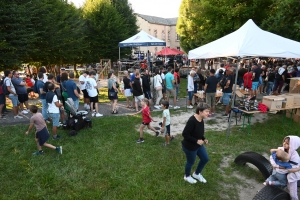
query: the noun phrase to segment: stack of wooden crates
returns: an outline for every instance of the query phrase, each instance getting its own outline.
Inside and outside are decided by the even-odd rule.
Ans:
[[[296,77],[294,78],[290,78],[289,93],[281,94],[283,95],[271,96],[267,96],[263,97],[263,101],[262,103],[267,105],[270,111],[279,110],[283,108],[287,109],[286,110],[286,116],[290,119],[292,115],[293,121],[300,123],[300,77]],[[288,109],[293,107],[293,112],[292,114],[292,109]],[[294,109],[297,108],[298,106],[298,109]]]

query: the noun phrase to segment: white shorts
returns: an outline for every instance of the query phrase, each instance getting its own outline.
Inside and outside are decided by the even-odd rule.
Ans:
[[[124,93],[125,97],[131,97],[132,96],[131,89],[125,89]]]
[[[135,102],[143,101],[141,100],[144,99],[144,95],[139,95],[141,96],[134,96],[135,100]]]

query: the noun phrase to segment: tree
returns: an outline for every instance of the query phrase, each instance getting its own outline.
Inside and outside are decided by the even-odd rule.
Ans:
[[[271,0],[246,0],[242,1],[238,0],[183,0],[180,9],[179,17],[176,29],[181,39],[180,41],[181,45],[186,52],[192,49],[210,42],[226,35],[236,30],[249,19],[253,19],[257,25],[260,25],[267,15],[268,7],[271,4]]]
[[[126,15],[133,15],[131,10],[128,6],[127,0],[121,1],[99,0],[87,0],[85,4],[83,9],[84,13],[84,17],[86,21],[87,25],[87,41],[89,45],[89,54],[85,59],[95,62],[102,58],[117,60],[118,56],[118,43],[123,40],[127,39],[133,33],[137,32],[136,20],[134,20],[131,16],[123,17]],[[124,5],[126,2],[126,6]]]
[[[293,40],[300,41],[300,17],[299,13],[300,5],[300,1],[298,0],[283,0],[279,1],[273,0],[272,4],[269,8],[270,12],[268,13],[268,17],[263,21],[262,26],[264,28],[269,31],[282,36],[285,37],[289,38]]]
[[[26,10],[28,3],[24,1],[11,0],[9,1],[0,1],[0,56],[0,71],[14,68],[19,67],[22,61],[28,54],[30,50],[30,43],[34,40],[35,34],[34,32],[31,32],[32,28],[32,24],[30,23],[30,19],[25,17],[27,14]]]

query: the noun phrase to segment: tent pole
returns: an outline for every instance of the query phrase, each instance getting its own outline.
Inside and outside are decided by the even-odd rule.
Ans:
[[[228,139],[230,132],[231,121],[232,115],[232,108],[234,108],[234,104],[236,92],[237,83],[238,73],[238,67],[240,60],[239,56],[237,59],[237,61],[236,72],[234,85],[232,98],[231,107],[229,113],[229,118],[228,125],[227,136],[226,136]]]
[[[120,59],[120,46],[119,48],[119,61]]]

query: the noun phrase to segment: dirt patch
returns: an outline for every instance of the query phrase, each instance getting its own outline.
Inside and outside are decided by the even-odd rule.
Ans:
[[[172,115],[171,116],[171,135],[175,135],[182,134],[182,132],[188,119],[194,114],[194,111],[195,110],[191,109],[186,112],[181,112],[180,114]],[[227,118],[222,117],[222,113],[218,113],[214,116],[204,120],[205,124],[205,130],[223,131],[228,129],[228,118],[226,117]],[[268,116],[267,114],[260,113],[256,113],[258,114],[253,115],[252,120],[251,119],[252,124],[257,123],[261,123],[266,120],[267,120]],[[159,121],[157,122],[153,122],[152,121],[151,126],[155,127],[159,127],[159,122],[160,122],[162,121],[162,117],[154,117],[154,120]],[[237,126],[241,126],[243,123],[243,118],[238,115],[237,120]],[[232,116],[231,123],[231,127],[236,126],[236,120],[235,116]],[[150,133],[148,134],[154,135],[154,133],[150,130],[145,129],[145,132]],[[158,112],[163,112],[161,111],[155,111]]]

